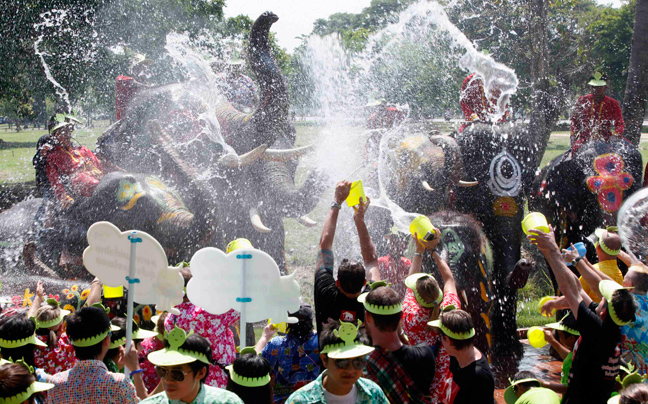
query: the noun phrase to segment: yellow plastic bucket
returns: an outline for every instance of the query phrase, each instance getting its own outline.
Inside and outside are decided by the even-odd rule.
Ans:
[[[418,239],[424,241],[428,241],[432,240],[439,235],[439,230],[434,227],[427,216],[419,215],[411,223],[409,229],[411,234],[413,235],[417,232]]]
[[[227,245],[226,249],[226,253],[229,253],[236,250],[245,248],[250,249],[254,248],[253,247],[250,241],[244,238],[239,238],[232,241]]]
[[[530,344],[535,348],[540,349],[546,345],[545,335],[543,329],[540,327],[536,326],[529,328],[527,335]]]
[[[542,313],[542,306],[547,302],[553,299],[552,296],[544,296],[540,301],[538,305],[538,309],[541,314],[543,314],[543,316],[548,317],[555,315],[555,310],[552,310],[552,311],[551,315],[547,315]]]
[[[277,330],[278,331],[285,334],[286,332],[287,334],[287,323],[285,322],[280,322],[282,323],[274,324],[273,324],[274,326]],[[272,324],[272,319],[268,319],[268,324]]]
[[[361,179],[356,181],[352,182],[350,191],[349,195],[346,200],[348,206],[351,207],[359,205],[361,197],[366,204],[367,200],[365,194],[363,184]]]
[[[123,286],[114,287],[106,286],[108,285],[103,285],[103,292],[104,298],[119,298],[123,297]]]
[[[550,230],[548,224],[546,217],[542,213],[536,212],[532,212],[525,216],[522,222],[522,228],[525,234],[530,235],[529,230],[534,229],[538,230],[545,233],[549,233]]]

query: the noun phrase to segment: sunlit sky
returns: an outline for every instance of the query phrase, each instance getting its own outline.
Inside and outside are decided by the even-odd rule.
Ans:
[[[243,14],[250,16],[253,20],[265,11],[270,10],[279,16],[279,21],[274,24],[272,31],[276,33],[279,45],[285,48],[291,53],[301,42],[296,37],[309,34],[312,30],[314,21],[319,18],[326,18],[331,14],[340,12],[357,13],[370,4],[371,0],[227,0],[224,11],[227,18]],[[596,0],[600,4],[618,7],[622,4],[623,0]]]

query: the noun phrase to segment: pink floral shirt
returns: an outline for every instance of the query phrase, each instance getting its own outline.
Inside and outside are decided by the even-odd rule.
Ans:
[[[175,325],[187,331],[192,330],[196,333],[208,339],[211,344],[213,355],[213,359],[224,366],[230,364],[234,361],[236,353],[233,333],[229,327],[240,319],[240,313],[234,310],[230,310],[223,314],[217,315],[212,314],[199,307],[189,302],[181,304],[175,307],[180,311],[180,315],[169,314],[165,320],[165,331],[171,331]],[[213,387],[225,388],[228,380],[226,372],[221,368],[217,366],[210,366],[210,371],[205,383]]]
[[[44,347],[36,346],[34,352],[34,361],[35,367],[43,369],[46,373],[51,375],[71,369],[77,361],[74,349],[69,340],[68,335],[64,333],[57,339],[57,347]],[[45,335],[37,335],[38,339],[47,344],[49,337]]]
[[[160,350],[164,348],[164,343],[156,336],[147,338],[142,341],[139,356],[140,367],[143,371],[142,375],[144,383],[149,393],[150,393],[156,388],[160,381],[155,370],[155,366],[147,358],[148,354],[155,351]]]
[[[439,334],[428,327],[426,323],[430,321],[431,309],[421,307],[418,303],[412,290],[408,288],[403,303],[403,308],[401,322],[403,330],[409,339],[411,345],[415,345],[421,343],[425,343],[431,346],[437,344],[440,340]],[[451,400],[452,374],[450,371],[450,357],[444,348],[440,347],[439,351],[436,357],[436,366],[435,375],[430,392],[435,402],[446,404],[450,404]],[[457,310],[461,308],[459,297],[454,293],[445,293],[441,304],[441,308],[450,305],[454,305]]]

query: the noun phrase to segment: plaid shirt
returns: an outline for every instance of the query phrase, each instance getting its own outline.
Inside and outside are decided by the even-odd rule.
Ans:
[[[374,351],[368,355],[367,362],[365,369],[367,378],[381,386],[390,403],[395,404],[401,403],[408,404],[427,404],[432,403],[432,398],[428,395],[423,395],[416,386],[413,380],[393,355],[382,347],[376,346]]]
[[[135,392],[135,388],[124,375],[109,372],[103,362],[96,360],[83,360],[76,363],[72,369],[54,375],[51,380],[56,386],[48,391],[47,403],[56,404],[68,404],[85,403],[108,404],[116,403],[121,404],[133,404],[139,402]]]
[[[326,369],[317,379],[290,395],[286,403],[291,404],[326,404],[324,393],[323,380],[327,372]],[[387,398],[379,386],[370,380],[359,378],[355,384],[358,393],[356,401],[357,404],[389,404]]]

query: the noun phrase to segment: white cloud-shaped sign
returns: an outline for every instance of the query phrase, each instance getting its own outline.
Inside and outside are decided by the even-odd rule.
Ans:
[[[136,243],[135,279],[140,281],[134,284],[134,301],[145,304],[156,304],[157,310],[171,312],[175,314],[180,314],[173,306],[182,303],[184,282],[179,267],[169,267],[166,255],[162,247],[157,240],[145,232],[131,231],[121,232],[116,226],[109,222],[96,222],[89,229],[87,235],[89,245],[85,250],[83,256],[84,265],[89,272],[97,277],[106,285],[114,287],[122,285],[130,290],[129,283],[126,279],[129,274],[131,251],[131,238],[142,239]]]
[[[256,249],[240,249],[226,254],[219,249],[208,247],[196,252],[190,262],[192,277],[187,286],[187,295],[191,302],[213,314],[221,314],[231,309],[241,312],[245,304],[246,322],[255,322],[272,318],[273,323],[288,322],[295,322],[295,317],[288,318],[288,312],[296,312],[300,306],[300,290],[294,274],[282,277],[277,264],[267,253]],[[245,285],[242,284],[245,277]]]

